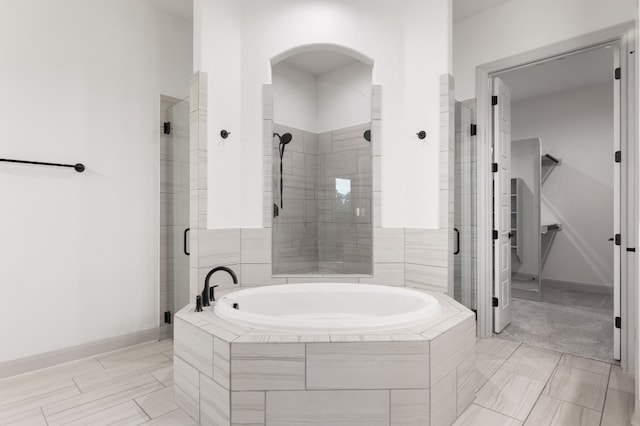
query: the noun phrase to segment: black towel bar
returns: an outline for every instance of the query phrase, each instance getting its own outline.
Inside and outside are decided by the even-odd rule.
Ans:
[[[70,164],[50,163],[46,162],[28,161],[24,160],[6,159],[0,158],[0,162],[6,162],[26,164],[43,165],[50,166],[63,167],[74,168],[78,172],[82,172],[85,170],[85,166],[81,163],[74,164]]]

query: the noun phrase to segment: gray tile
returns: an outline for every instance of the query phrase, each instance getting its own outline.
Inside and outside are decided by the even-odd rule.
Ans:
[[[502,366],[503,370],[545,382],[550,378],[561,356],[559,353],[533,347],[525,345],[521,345]]]
[[[602,410],[607,388],[608,377],[598,374],[575,368],[559,365],[555,371],[545,390],[546,395],[598,411]]]
[[[473,403],[453,424],[455,426],[515,426],[522,425],[522,422],[512,418],[480,406]]]
[[[392,389],[429,388],[429,346],[427,341],[419,342],[341,343],[307,343],[307,358],[306,363],[307,375],[306,384],[308,389]]]
[[[429,425],[430,419],[430,394],[429,389],[418,389],[414,390],[392,390],[390,394],[391,402],[390,411],[390,426],[406,426]]]
[[[511,341],[493,337],[488,339],[481,339],[477,341],[476,346],[476,352],[483,353],[495,356],[505,360],[513,354],[520,344],[516,342]]]
[[[233,390],[258,390],[305,389],[305,344],[287,344],[283,343],[271,344],[231,343],[231,385]]]
[[[174,325],[175,342],[174,353],[182,359],[211,378],[213,378],[213,336],[199,328],[192,325],[178,318],[175,318]]]
[[[150,418],[155,418],[168,413],[178,408],[178,407],[174,402],[174,391],[173,386],[171,387],[161,389],[134,399],[136,402]]]
[[[230,392],[214,381],[204,375],[200,374],[200,423],[207,425],[230,425]]]
[[[619,366],[611,366],[611,369],[608,387],[614,389],[622,391],[629,393],[635,393],[634,384],[634,379],[633,375],[625,373],[622,370]]]
[[[476,396],[475,403],[484,407],[498,412],[505,415],[524,421],[544,388],[544,382],[539,381],[523,376],[515,374],[499,369],[487,382],[479,391]]]
[[[390,411],[389,391],[379,390],[363,390],[359,391],[343,390],[341,391],[295,391],[267,392],[266,401],[266,423],[270,426],[315,426],[319,424],[338,426],[388,426]]]
[[[448,425],[453,423],[456,418],[456,372],[454,370],[431,387],[430,393],[431,399],[430,403],[431,413],[430,423],[432,426],[439,425]]]
[[[569,354],[563,354],[559,364],[588,371],[594,373],[605,375],[609,375],[611,364],[582,357]]]
[[[265,392],[232,392],[231,397],[231,414],[232,424],[240,426],[265,426]]]
[[[200,375],[197,369],[188,364],[176,356],[174,359],[174,400],[177,405],[196,421],[199,421],[200,411]]]
[[[631,424],[631,419],[633,415],[635,404],[635,399],[633,394],[613,389],[609,389],[607,393],[606,400],[602,417],[602,426],[627,425]]]
[[[600,422],[601,412],[592,410],[573,404],[543,395],[541,395],[526,421],[525,425],[537,426],[541,425],[558,426],[570,425],[591,426],[598,426]]]

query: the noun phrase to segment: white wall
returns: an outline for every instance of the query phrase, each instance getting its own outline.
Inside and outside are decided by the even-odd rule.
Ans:
[[[371,105],[372,67],[361,62],[355,63],[319,76],[318,81],[318,121],[317,134],[349,127],[371,121]],[[277,108],[277,101],[275,107]]]
[[[271,83],[270,59],[299,45],[326,43],[341,45],[355,50],[373,59],[373,83],[383,85],[382,150],[382,224],[388,227],[438,228],[438,166],[440,102],[439,75],[450,72],[450,44],[451,0],[389,2],[385,0],[311,0],[302,2],[297,0],[196,0],[194,16],[195,38],[195,68],[208,73],[209,201],[208,227],[213,228],[262,227],[262,110],[261,85]],[[221,128],[232,130],[232,137],[222,143],[218,135]],[[414,133],[423,129],[427,131],[428,138],[419,142]]]
[[[290,65],[285,62],[281,62],[273,66],[272,72],[273,78],[274,122],[283,125],[310,132],[317,133],[318,110],[318,92],[317,79],[315,75]]]
[[[1,157],[69,163],[83,162],[88,169],[82,174],[66,169],[0,164],[0,295],[0,362],[156,327],[158,323],[159,145],[160,93],[182,98],[187,95],[191,64],[191,24],[167,14],[140,0],[33,0],[5,0],[0,15],[0,91],[2,98],[0,105]]]
[[[465,100],[475,97],[475,71],[477,66],[508,57],[635,19],[636,15],[635,0],[561,0],[512,0],[487,11],[455,23],[453,31],[453,74],[456,80],[456,99]]]
[[[557,233],[548,258],[542,270],[542,278],[563,281],[612,286],[613,272],[613,245],[608,240],[613,234],[613,83],[609,82],[599,85],[517,102],[512,105],[512,135],[514,140],[540,137],[542,152],[546,151],[562,160],[562,164],[554,168],[541,188],[542,202],[562,224],[562,230]]]

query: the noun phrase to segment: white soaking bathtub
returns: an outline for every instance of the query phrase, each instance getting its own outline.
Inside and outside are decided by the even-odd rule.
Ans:
[[[276,285],[245,289],[231,292],[221,297],[214,305],[214,313],[223,319],[248,327],[254,328],[303,333],[353,333],[402,328],[425,322],[440,314],[440,307],[437,299],[426,293],[402,287],[362,284],[334,283]]]

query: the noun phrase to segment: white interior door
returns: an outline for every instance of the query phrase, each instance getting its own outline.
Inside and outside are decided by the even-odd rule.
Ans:
[[[493,297],[494,313],[494,332],[499,333],[510,323],[512,313],[511,294],[511,245],[510,241],[511,233],[511,185],[510,181],[511,153],[511,103],[510,90],[500,78],[495,78],[493,84],[493,136],[494,146],[493,151],[494,161],[497,165],[497,170],[494,174],[494,293]]]
[[[615,360],[620,360],[621,356],[621,328],[617,328],[622,325],[617,323],[617,319],[621,317],[621,251],[622,244],[621,237],[621,164],[615,156],[617,152],[621,150],[620,137],[620,128],[621,90],[621,79],[614,79],[614,121],[614,133],[613,154],[615,160],[613,170],[614,197],[613,215],[614,213],[613,226],[614,242],[613,246],[614,264],[613,262],[614,276],[613,284],[614,302],[614,324],[613,328],[614,338],[613,356]],[[620,68],[620,48],[614,49],[614,68]]]

